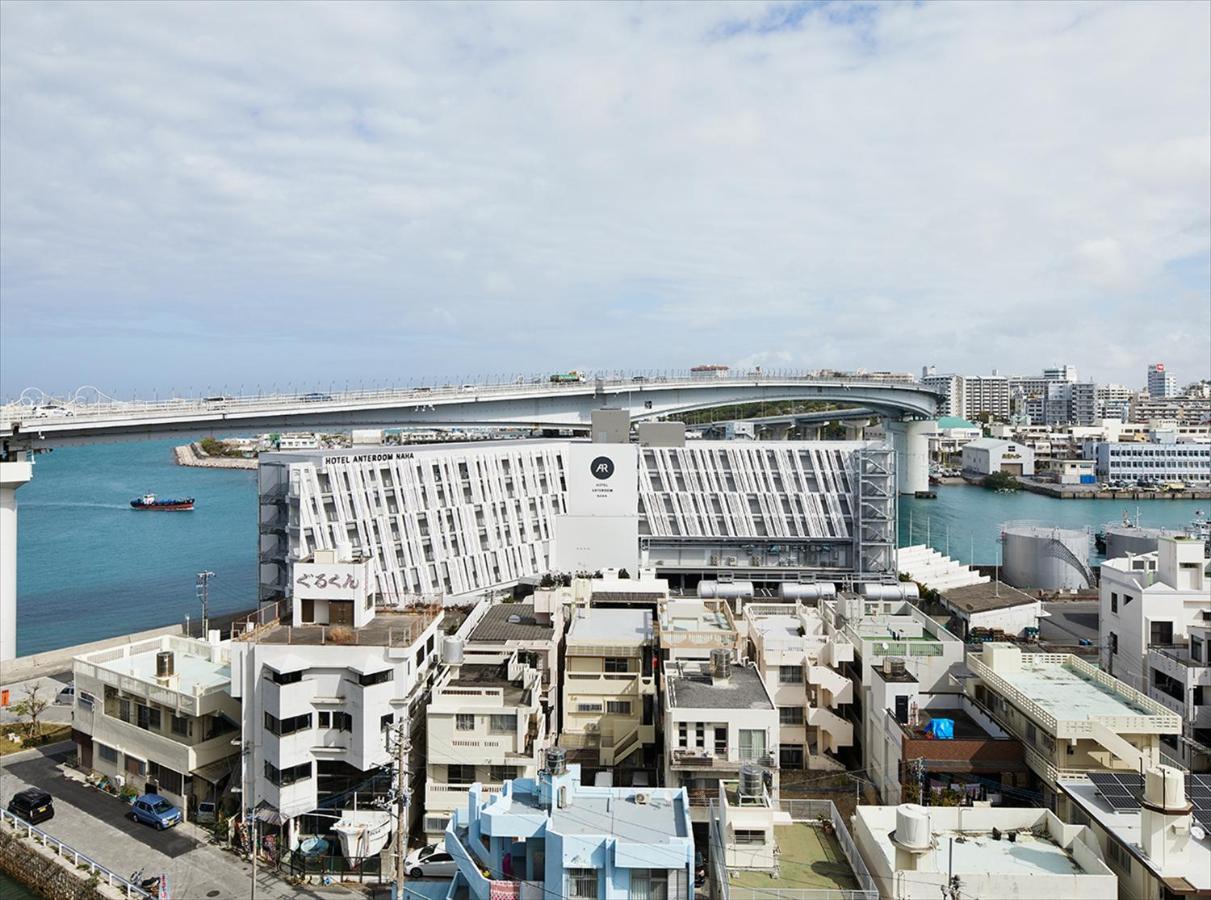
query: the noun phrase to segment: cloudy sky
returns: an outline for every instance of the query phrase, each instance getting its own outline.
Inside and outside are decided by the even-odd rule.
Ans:
[[[0,389],[9,398],[31,384],[54,392],[89,384],[127,395],[172,389],[368,383],[566,369],[664,368],[709,362],[869,369],[1028,372],[1066,361],[1094,379],[1141,385],[1146,363],[1163,359],[1182,382],[1211,375],[1211,3],[644,4],[90,4],[6,3],[0,6]]]

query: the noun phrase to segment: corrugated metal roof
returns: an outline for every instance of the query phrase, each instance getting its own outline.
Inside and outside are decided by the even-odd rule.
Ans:
[[[534,603],[507,603],[494,606],[488,610],[470,634],[470,640],[490,642],[548,640],[553,636],[554,630],[552,625],[539,623],[535,620]],[[515,617],[518,621],[509,621]]]

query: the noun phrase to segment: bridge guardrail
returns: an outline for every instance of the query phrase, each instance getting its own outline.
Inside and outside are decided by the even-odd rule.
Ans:
[[[434,401],[521,392],[557,393],[574,391],[615,392],[622,390],[669,389],[718,385],[800,382],[849,385],[930,393],[930,389],[915,382],[881,380],[855,375],[827,375],[811,372],[751,372],[719,377],[697,377],[676,373],[641,377],[644,381],[636,381],[631,377],[604,379],[587,378],[582,382],[554,383],[544,379],[473,385],[467,387],[418,387],[343,391],[320,395],[318,400],[314,394],[279,393],[226,397],[210,401],[200,398],[184,398],[120,401],[107,397],[104,401],[81,403],[69,398],[43,397],[43,404],[52,404],[63,409],[64,413],[45,416],[32,416],[35,405],[18,401],[0,406],[0,430],[7,430],[15,423],[57,424],[70,420],[74,424],[137,416],[270,412],[301,405],[317,413],[342,410],[350,406],[373,406],[384,403],[423,406]]]

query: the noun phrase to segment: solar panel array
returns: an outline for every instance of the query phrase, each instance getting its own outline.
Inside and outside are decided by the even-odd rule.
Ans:
[[[1137,774],[1125,773],[1096,772],[1088,773],[1088,777],[1108,804],[1116,811],[1138,810],[1143,793],[1143,777]],[[1211,833],[1211,774],[1185,773],[1185,790],[1187,799],[1193,807],[1193,818]]]

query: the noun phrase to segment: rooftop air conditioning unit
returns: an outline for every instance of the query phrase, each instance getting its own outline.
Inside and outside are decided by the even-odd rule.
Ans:
[[[639,805],[647,805],[650,801],[650,795],[645,792],[639,792],[634,795],[634,802]]]

